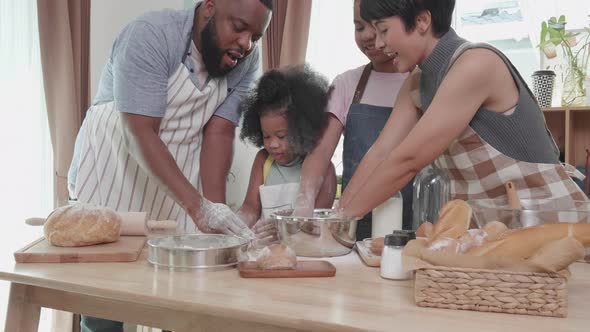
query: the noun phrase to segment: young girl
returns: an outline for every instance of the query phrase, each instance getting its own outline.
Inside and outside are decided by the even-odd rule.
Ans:
[[[330,97],[328,108],[329,116],[328,125],[314,151],[308,155],[304,164],[299,198],[296,207],[296,215],[308,215],[313,207],[314,200],[305,198],[315,198],[321,186],[316,177],[327,169],[342,134],[344,134],[343,157],[343,191],[346,187],[361,160],[375,141],[391,113],[399,90],[408,74],[400,73],[393,61],[393,56],[385,54],[375,46],[376,32],[372,25],[360,17],[360,0],[354,0],[354,35],[355,41],[359,49],[369,60],[368,64],[344,72],[336,77],[332,83],[334,90]],[[412,182],[402,190],[404,205],[403,210],[405,227],[411,227],[412,205]],[[371,214],[369,212],[357,225],[356,239],[362,239],[372,236]]]
[[[262,217],[269,217],[273,211],[292,208],[298,192],[302,164],[305,157],[315,146],[325,127],[329,87],[328,81],[305,65],[278,70],[271,70],[261,77],[256,88],[242,105],[244,117],[240,136],[243,140],[247,139],[257,146],[263,148],[257,154],[253,164],[247,193],[243,204],[239,212],[240,217],[251,227]],[[332,208],[336,187],[335,167],[331,165],[317,180],[323,183],[316,201],[316,208]]]

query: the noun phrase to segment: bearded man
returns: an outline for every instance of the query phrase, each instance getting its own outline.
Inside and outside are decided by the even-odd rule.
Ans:
[[[185,11],[166,10],[144,14],[127,25],[115,40],[108,60],[103,70],[98,91],[79,132],[68,178],[70,197],[80,202],[109,207],[117,211],[146,211],[151,220],[177,220],[177,231],[184,233],[217,232],[255,238],[252,232],[225,204],[225,185],[231,162],[235,128],[240,120],[239,104],[260,74],[260,49],[257,44],[271,20],[272,0],[201,0],[193,8]],[[122,323],[87,317],[82,317],[82,331],[122,331]]]

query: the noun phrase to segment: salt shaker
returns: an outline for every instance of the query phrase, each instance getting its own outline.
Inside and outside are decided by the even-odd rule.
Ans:
[[[397,192],[394,196],[390,198],[377,207],[372,212],[372,232],[371,234],[372,238],[383,237],[388,234],[397,229],[402,229],[403,203],[403,198],[400,192]]]
[[[381,260],[380,274],[382,278],[396,280],[406,280],[411,279],[412,275],[411,272],[404,271],[402,267],[402,251],[405,245],[409,242],[410,238],[407,234],[394,233],[386,236],[384,240],[384,247]]]
[[[395,230],[394,229],[393,234],[398,234],[407,235],[409,238],[409,242],[410,240],[414,240],[416,239],[416,235],[415,231],[411,230]]]

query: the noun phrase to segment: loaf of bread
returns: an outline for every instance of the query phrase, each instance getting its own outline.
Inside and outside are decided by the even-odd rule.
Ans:
[[[501,234],[507,231],[508,231],[508,227],[503,223],[498,221],[493,221],[486,223],[483,228],[483,229],[487,234],[487,239],[490,240],[496,239],[497,237],[501,236]]]
[[[497,221],[488,222],[482,229],[467,229],[470,217],[470,210],[460,201],[452,201],[441,209],[440,218],[435,224],[431,235],[428,239],[409,241],[404,250],[404,256],[418,259],[419,260],[406,259],[410,266],[420,268],[418,261],[440,266],[525,272],[562,272],[572,263],[584,256],[584,247],[590,247],[590,223],[556,223],[544,224],[510,231],[505,224]]]
[[[384,248],[384,237],[377,237],[379,238],[372,239],[370,242],[370,250],[374,255],[381,256],[382,253]]]
[[[103,243],[115,242],[119,239],[122,220],[120,216],[114,211],[110,209],[87,204],[74,204],[61,207],[52,212],[48,217],[44,225],[44,233],[46,238],[52,245],[64,247],[72,247],[85,246]]]
[[[416,231],[416,236],[419,237],[425,237],[427,238],[431,236],[432,234],[433,228],[433,224],[430,222],[425,222],[421,224]]]
[[[454,254],[459,253],[460,244],[457,240],[450,238],[440,238],[430,242],[427,248],[430,251],[446,252],[444,253]]]
[[[508,231],[495,239],[486,241],[483,245],[471,249],[468,254],[476,256],[495,256],[527,259],[531,257],[536,251],[550,242],[562,239],[568,237],[572,237],[578,241],[585,247],[590,246],[590,223],[549,223]]]
[[[585,250],[583,245],[576,239],[570,237],[566,237],[559,240],[549,242],[535,252],[533,256],[528,260],[531,264],[539,267],[544,270],[551,272],[557,272],[563,270],[576,261],[584,257]]]
[[[468,230],[472,213],[472,210],[468,203],[462,200],[454,200],[445,204],[441,209],[439,218],[434,224],[431,235],[429,238],[430,243],[439,239],[446,238],[457,239],[463,235]]]
[[[273,244],[273,245],[263,248],[257,260],[258,267],[263,270],[283,270],[294,269],[296,268],[297,260],[295,252],[290,248],[283,244]]]
[[[488,234],[485,230],[479,229],[469,229],[465,234],[460,237],[458,241],[459,245],[458,252],[464,254],[471,250],[472,248],[480,246],[487,240]]]

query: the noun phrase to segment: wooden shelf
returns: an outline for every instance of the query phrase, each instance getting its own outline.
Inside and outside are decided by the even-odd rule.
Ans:
[[[558,112],[571,111],[575,111],[590,112],[590,106],[577,106],[575,107],[558,107],[542,108],[543,112]]]
[[[575,166],[580,166],[585,164],[586,160],[586,149],[590,149],[590,106],[584,106],[582,107],[555,107],[543,109],[547,125],[553,136],[559,148],[565,155],[565,162]]]

